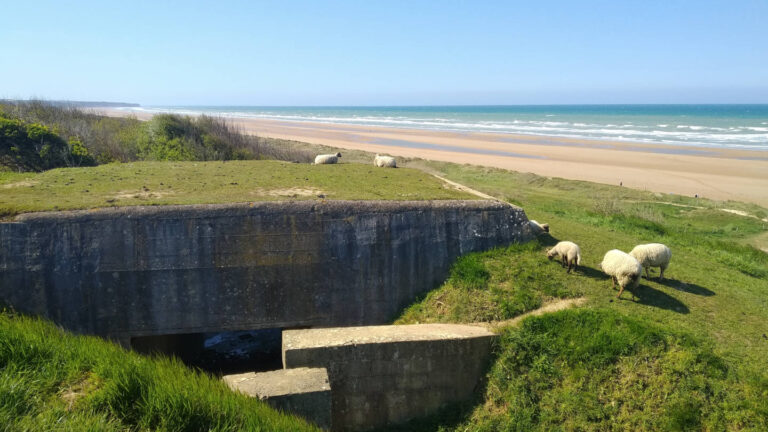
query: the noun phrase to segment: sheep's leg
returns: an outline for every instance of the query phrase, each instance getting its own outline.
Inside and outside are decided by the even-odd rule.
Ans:
[[[665,267],[661,266],[663,267],[660,267],[660,274],[659,279],[660,281],[664,279],[664,275]]]
[[[649,267],[645,267],[646,279],[650,280],[649,271]]]
[[[624,287],[620,285],[620,289],[618,294],[617,297],[618,298],[620,298],[622,293],[623,293]]]
[[[611,277],[612,281],[612,289],[614,289],[615,291],[616,281],[616,277],[614,276]]]
[[[570,259],[568,262],[567,273],[570,273],[571,271],[571,267],[572,265]]]
[[[563,256],[561,258],[561,264],[564,269],[566,266],[566,258],[567,257]]]

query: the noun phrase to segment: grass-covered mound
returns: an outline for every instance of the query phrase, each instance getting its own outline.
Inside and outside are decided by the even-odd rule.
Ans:
[[[175,360],[146,358],[94,337],[74,336],[45,321],[4,312],[0,314],[0,431],[239,431],[294,431],[317,430],[300,419],[278,413],[259,401],[232,392],[220,381],[204,374],[193,372]]]
[[[463,431],[534,430],[768,430],[768,254],[756,248],[768,230],[764,208],[738,202],[718,202],[484,168],[425,162],[426,167],[449,179],[524,206],[528,217],[551,224],[551,232],[530,243],[467,255],[456,262],[447,282],[404,311],[398,322],[472,322],[507,319],[561,298],[583,296],[586,303],[576,309],[525,319],[520,326],[503,327],[496,357],[489,371],[485,390],[463,410],[452,409],[427,421],[407,425],[403,430],[459,430]],[[636,244],[660,241],[670,246],[673,256],[664,281],[657,281],[658,269],[634,291],[636,301],[627,290],[619,301],[609,279],[597,267],[606,251],[615,248],[628,251]],[[569,276],[557,261],[546,260],[545,249],[560,240],[571,240],[582,246],[582,267]],[[745,211],[746,217],[725,210]]]
[[[583,292],[580,281],[561,271],[553,271],[554,267],[543,256],[543,245],[538,239],[524,244],[514,244],[506,248],[499,248],[484,252],[466,255],[459,258],[453,266],[446,282],[440,289],[430,292],[424,300],[413,305],[403,313],[397,323],[404,324],[419,322],[485,322],[506,320],[540,307],[550,300],[582,296]]]
[[[475,196],[447,188],[437,179],[418,170],[404,168],[384,169],[358,164],[316,165],[271,161],[229,161],[225,162],[145,162],[100,165],[96,167],[56,169],[40,173],[16,173],[0,172],[0,216],[8,216],[24,212],[93,208],[115,206],[244,202],[293,199],[376,200],[412,200],[475,199]]]

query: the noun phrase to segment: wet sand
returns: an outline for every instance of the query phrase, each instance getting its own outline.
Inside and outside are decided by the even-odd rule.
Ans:
[[[264,136],[380,153],[404,157],[412,157],[501,168],[553,177],[591,181],[653,191],[703,197],[719,200],[735,200],[751,202],[768,207],[768,151],[734,150],[638,143],[503,134],[450,132],[352,125],[231,118],[245,132]],[[109,109],[101,112],[117,116],[136,115],[131,112]],[[139,118],[149,118],[152,114],[140,113]]]

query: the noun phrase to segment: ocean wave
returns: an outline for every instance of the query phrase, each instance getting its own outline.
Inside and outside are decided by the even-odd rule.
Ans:
[[[323,113],[309,109],[286,112],[268,109],[251,111],[234,109],[230,110],[198,109],[193,108],[131,107],[135,111],[173,113],[191,115],[203,114],[236,118],[250,118],[281,121],[326,123],[379,126],[462,132],[484,132],[544,136],[556,136],[569,138],[609,140],[731,148],[755,148],[768,150],[768,127],[741,125],[726,126],[721,124],[713,125],[691,124],[691,117],[683,124],[675,124],[668,122],[643,122],[625,121],[618,123],[607,122],[603,123],[578,121],[555,121],[543,119],[554,115],[542,115],[539,119],[523,118],[496,119],[460,118],[462,113],[456,113],[453,119],[450,112],[445,115],[409,116],[398,113],[376,114],[364,113],[349,113],[342,109]]]

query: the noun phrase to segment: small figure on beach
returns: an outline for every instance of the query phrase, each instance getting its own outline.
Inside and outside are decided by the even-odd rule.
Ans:
[[[622,186],[623,186],[623,182],[620,181],[619,185]]]

